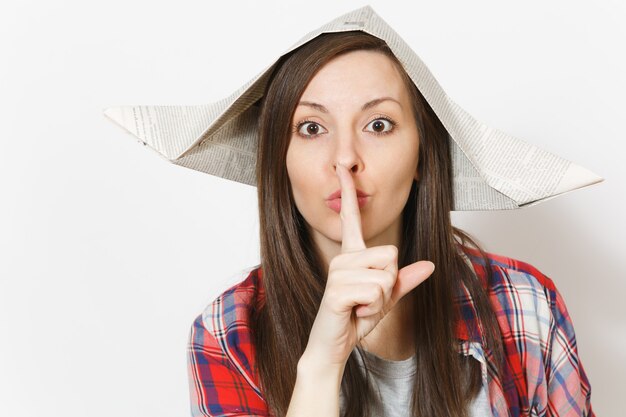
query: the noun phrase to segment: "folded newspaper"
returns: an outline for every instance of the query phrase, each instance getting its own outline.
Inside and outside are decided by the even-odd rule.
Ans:
[[[237,182],[256,186],[255,171],[257,143],[258,100],[263,96],[270,74],[280,58],[322,33],[360,30],[385,40],[448,131],[452,147],[454,210],[502,210],[531,206],[571,191],[600,182],[604,179],[585,168],[478,121],[449,98],[424,63],[410,47],[371,7],[367,5],[340,16],[307,34],[276,58],[261,72],[227,97],[211,104],[184,106],[162,105],[141,105],[112,107],[104,110],[104,114],[139,140],[175,164]]]

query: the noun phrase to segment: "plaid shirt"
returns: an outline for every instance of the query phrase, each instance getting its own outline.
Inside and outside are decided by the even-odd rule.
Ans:
[[[563,299],[552,280],[531,265],[511,258],[488,253],[494,271],[493,282],[488,285],[482,259],[475,249],[464,248],[466,261],[472,265],[488,294],[500,326],[506,360],[501,378],[496,374],[490,349],[482,349],[480,326],[469,293],[464,284],[457,298],[463,319],[457,326],[459,353],[472,356],[482,363],[483,380],[487,383],[493,417],[524,416],[595,417],[590,401],[591,388],[578,354],[574,328]],[[222,293],[194,321],[190,331],[188,349],[188,371],[192,416],[271,416],[258,383],[258,376],[254,372],[255,351],[249,330],[249,309],[255,293],[259,291],[259,307],[264,300],[261,266],[244,271],[245,279]]]

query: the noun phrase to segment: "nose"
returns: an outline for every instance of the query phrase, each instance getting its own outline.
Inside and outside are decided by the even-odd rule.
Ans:
[[[348,129],[344,129],[338,136],[335,141],[336,146],[333,167],[335,171],[338,163],[347,168],[354,174],[362,170],[363,164],[358,147],[358,140],[359,142],[358,134]]]

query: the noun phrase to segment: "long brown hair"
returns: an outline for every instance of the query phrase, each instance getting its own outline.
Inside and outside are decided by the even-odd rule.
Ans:
[[[259,206],[261,262],[265,300],[263,307],[251,313],[251,331],[256,353],[256,371],[270,411],[277,416],[285,416],[295,384],[297,364],[307,345],[309,334],[320,305],[327,278],[320,255],[307,231],[306,222],[295,206],[286,168],[286,155],[291,135],[291,122],[296,106],[308,83],[321,67],[336,56],[354,50],[373,50],[385,54],[397,65],[410,92],[420,140],[418,169],[419,183],[414,181],[402,216],[403,228],[398,257],[398,269],[420,260],[430,260],[437,265],[433,275],[406,296],[414,297],[416,320],[415,332],[417,367],[411,416],[466,416],[469,403],[477,394],[482,383],[480,363],[458,353],[455,325],[459,317],[454,298],[461,283],[465,283],[474,301],[487,344],[497,359],[496,370],[502,359],[502,343],[496,319],[485,292],[471,268],[456,250],[469,242],[478,249],[483,257],[489,283],[492,274],[486,254],[469,235],[451,224],[450,213],[453,207],[451,148],[447,131],[385,42],[361,30],[322,34],[281,58],[271,73],[260,108],[257,169],[256,174]],[[367,377],[362,375],[354,351],[346,363],[341,388],[346,400],[345,417],[367,416],[365,405],[371,392]],[[362,355],[361,346],[355,350]]]

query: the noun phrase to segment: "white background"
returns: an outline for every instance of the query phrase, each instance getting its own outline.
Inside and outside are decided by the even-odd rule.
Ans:
[[[259,262],[257,189],[170,164],[102,115],[105,107],[135,104],[203,104],[221,99],[255,76],[307,32],[367,2],[144,1],[109,1],[4,2],[0,10],[0,199],[0,416],[188,416],[189,406],[185,350],[191,322],[214,297],[234,283],[233,273]],[[509,2],[477,0],[471,2],[434,0],[409,2],[373,1],[369,3],[420,55],[451,98],[478,119],[579,164],[604,177],[605,182],[523,210],[452,213],[455,224],[475,235],[488,251],[527,261],[552,278],[565,298],[577,332],[579,354],[592,384],[594,410],[600,416],[622,416],[626,366],[625,197],[624,124],[626,85],[626,5],[621,0]]]

